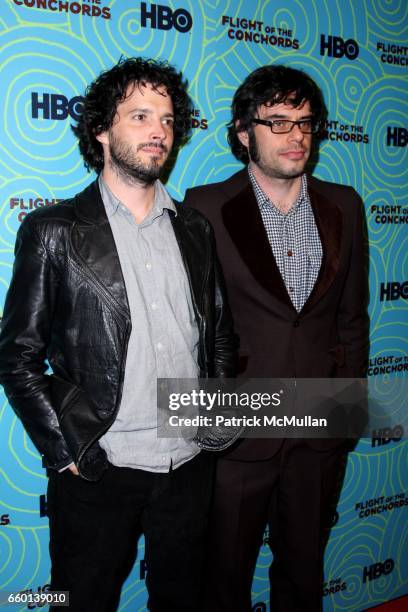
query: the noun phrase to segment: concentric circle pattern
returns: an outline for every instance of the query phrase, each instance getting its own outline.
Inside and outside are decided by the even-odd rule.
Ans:
[[[0,301],[2,306],[12,272],[15,235],[24,216],[37,207],[52,206],[80,190],[94,178],[85,171],[71,127],[81,111],[81,97],[92,78],[124,56],[140,55],[168,60],[184,72],[194,103],[191,141],[179,154],[167,185],[173,197],[181,201],[188,186],[223,180],[241,167],[229,151],[225,127],[230,117],[230,103],[235,90],[250,71],[265,63],[282,63],[307,71],[321,86],[329,113],[321,145],[313,158],[314,172],[320,179],[352,185],[365,201],[370,250],[370,288],[371,346],[369,368],[370,405],[377,419],[373,428],[349,456],[346,477],[325,557],[324,611],[357,612],[408,592],[408,522],[407,409],[408,329],[407,306],[408,200],[408,125],[407,121],[408,7],[406,0],[163,0],[148,2],[133,0],[2,0],[0,23],[1,138],[0,143]],[[48,529],[46,514],[46,477],[38,454],[4,396],[0,394],[0,590],[45,589],[49,580]],[[122,591],[121,612],[147,609],[144,581],[144,541],[139,542],[137,562]],[[269,597],[268,569],[272,559],[266,536],[259,556],[253,584],[253,610],[268,610]],[[386,413],[392,426],[380,425]]]

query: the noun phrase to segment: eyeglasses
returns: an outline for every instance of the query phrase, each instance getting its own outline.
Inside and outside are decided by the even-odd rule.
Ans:
[[[294,126],[298,124],[300,131],[304,134],[318,133],[320,126],[319,122],[312,119],[305,119],[297,121],[293,121],[285,119],[281,119],[267,120],[257,118],[253,118],[252,122],[260,125],[264,125],[270,128],[272,133],[279,134],[287,133],[291,132]]]

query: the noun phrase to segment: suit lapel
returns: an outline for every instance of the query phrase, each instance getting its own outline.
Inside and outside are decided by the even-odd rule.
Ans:
[[[288,294],[272,252],[253,189],[248,182],[246,187],[224,205],[222,209],[222,214],[224,225],[242,258],[253,276],[262,287],[293,309],[293,305]]]
[[[107,295],[112,305],[126,317],[130,318],[130,313],[125,285],[119,258],[113,236],[100,193],[97,180],[75,198],[75,210],[78,221],[74,225],[71,236],[72,245],[76,255],[87,274]]]
[[[289,307],[295,310],[288,294],[272,252],[256,199],[252,188],[247,179],[246,186],[240,192],[225,203],[222,209],[222,214],[224,225],[242,258],[259,284]],[[319,301],[331,285],[339,269],[343,222],[342,214],[339,208],[329,200],[317,192],[313,186],[314,180],[310,179],[308,185],[309,194],[323,250],[322,265],[315,285],[302,310],[304,314]]]
[[[314,287],[301,312],[306,312],[316,304],[328,290],[334,279],[339,269],[341,244],[343,229],[343,218],[340,209],[332,202],[317,192],[313,187],[313,179],[310,179],[308,189],[317,227],[322,245],[323,253],[322,265]]]

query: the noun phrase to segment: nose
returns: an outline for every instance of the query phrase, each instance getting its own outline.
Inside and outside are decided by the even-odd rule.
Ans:
[[[289,139],[297,142],[301,142],[304,138],[305,134],[301,131],[299,124],[295,123],[297,124],[293,124],[292,130],[289,133]]]
[[[160,118],[152,118],[150,133],[151,138],[154,140],[159,140],[161,141],[165,139],[167,135],[167,133],[164,125]]]

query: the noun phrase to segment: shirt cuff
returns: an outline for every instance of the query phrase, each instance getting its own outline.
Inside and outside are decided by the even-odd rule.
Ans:
[[[71,462],[71,463],[62,468],[59,469],[58,472],[61,473],[63,472],[72,466],[76,464],[73,462]]]

